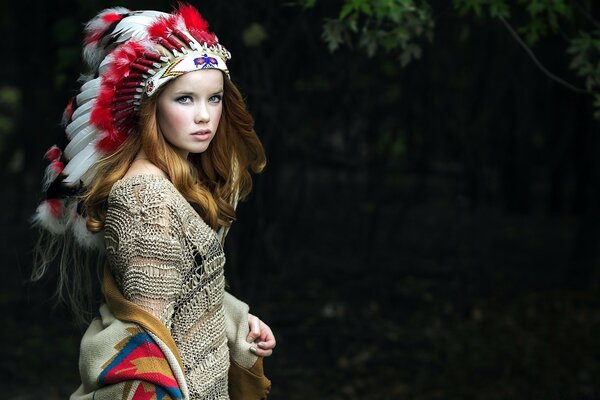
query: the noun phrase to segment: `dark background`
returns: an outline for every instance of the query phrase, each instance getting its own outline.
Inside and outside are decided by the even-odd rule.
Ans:
[[[284,1],[194,1],[233,56],[229,68],[256,119],[256,129],[265,144],[269,165],[257,179],[251,200],[239,207],[238,220],[228,237],[226,269],[233,293],[250,304],[252,311],[270,324],[279,340],[274,356],[265,362],[276,399],[600,399],[599,289],[600,189],[599,133],[589,96],[570,92],[541,73],[499,22],[458,16],[443,2],[434,10],[436,24],[434,41],[423,46],[423,57],[402,69],[396,55],[382,53],[371,58],[348,46],[331,54],[320,37],[323,18],[336,14],[340,5],[332,1],[307,11]],[[0,4],[0,162],[2,183],[1,252],[4,267],[0,287],[0,378],[5,399],[65,399],[78,385],[77,358],[81,332],[64,306],[53,307],[54,274],[38,284],[27,283],[36,233],[27,222],[41,197],[40,182],[44,167],[42,153],[64,135],[59,123],[65,103],[77,91],[83,23],[112,3],[97,0],[53,2],[35,0]],[[560,38],[536,45],[537,56],[555,73],[582,86],[570,70]],[[166,1],[125,1],[120,4],[135,9],[171,10]]]

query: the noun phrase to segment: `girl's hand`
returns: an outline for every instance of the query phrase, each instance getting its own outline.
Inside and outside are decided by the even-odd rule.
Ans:
[[[249,313],[248,317],[249,329],[249,333],[246,340],[249,343],[255,344],[249,349],[255,354],[262,357],[267,357],[271,355],[276,345],[276,340],[269,326],[263,322],[257,317]]]

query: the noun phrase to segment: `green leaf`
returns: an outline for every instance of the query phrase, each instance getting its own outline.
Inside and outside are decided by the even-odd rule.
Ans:
[[[490,5],[490,16],[494,18],[500,17],[505,18],[509,18],[510,16],[510,11],[508,5],[502,0],[492,0],[491,4]]]
[[[9,117],[5,115],[0,114],[0,134],[4,135],[5,134],[11,133],[14,131],[15,125],[12,118]]]
[[[309,9],[314,8],[316,4],[316,0],[305,0],[301,3],[303,3],[303,8],[305,9]]]
[[[19,104],[20,104],[21,94],[20,90],[16,87],[9,86],[5,86],[0,88],[0,105],[5,106],[9,108],[14,109],[18,108]]]
[[[359,45],[363,47],[367,53],[368,57],[373,57],[375,54],[377,49],[378,43],[373,36],[374,35],[366,34],[361,37],[359,44]]]
[[[364,1],[360,3],[360,10],[365,14],[369,16],[373,15],[372,14],[372,10],[371,7],[368,3],[367,1]]]
[[[357,10],[356,9],[353,3],[349,2],[346,2],[343,7],[342,7],[339,15],[339,19],[343,19],[345,18],[352,13],[353,13]]]
[[[454,0],[453,4],[454,8],[458,10],[459,14],[464,15],[468,14],[469,12],[473,12],[476,16],[480,17],[482,14],[482,6],[485,0]]]
[[[332,52],[344,44],[350,46],[356,42],[359,49],[363,51],[370,57],[374,56],[377,52],[383,50],[387,52],[401,48],[403,52],[408,44],[418,42],[424,38],[432,40],[434,23],[429,5],[425,0],[344,0],[337,18],[328,20],[324,23],[322,37]],[[405,58],[407,62],[418,57],[421,50],[419,45],[408,49],[408,54]]]
[[[540,14],[544,11],[546,7],[541,1],[537,0],[530,0],[528,8],[527,6],[527,10],[531,16],[535,16]]]
[[[341,21],[333,19],[329,19],[324,22],[322,36],[326,43],[330,52],[334,52],[340,45],[343,41],[343,29]]]
[[[242,35],[243,43],[248,47],[257,47],[261,45],[264,40],[268,37],[268,35],[264,27],[260,23],[254,22],[245,29],[243,30]]]

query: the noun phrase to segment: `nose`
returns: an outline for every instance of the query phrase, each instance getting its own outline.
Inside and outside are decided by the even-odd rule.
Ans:
[[[207,122],[210,120],[210,116],[208,111],[207,104],[204,102],[199,102],[196,107],[195,120],[196,123]]]

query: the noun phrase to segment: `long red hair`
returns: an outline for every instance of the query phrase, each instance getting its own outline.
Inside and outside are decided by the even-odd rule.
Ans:
[[[205,222],[214,229],[224,226],[229,226],[235,218],[235,201],[245,199],[252,189],[252,180],[250,172],[258,173],[262,171],[266,163],[263,147],[254,129],[254,122],[238,89],[228,78],[224,77],[223,110],[217,131],[207,150],[199,154],[190,154],[187,160],[183,159],[165,139],[157,122],[157,103],[158,93],[142,101],[137,129],[133,130],[118,150],[100,161],[96,166],[96,178],[82,197],[88,230],[98,232],[104,228],[108,195],[115,182],[124,176],[138,153],[143,150],[148,160],[164,172],[176,188],[188,201],[194,205]]]

